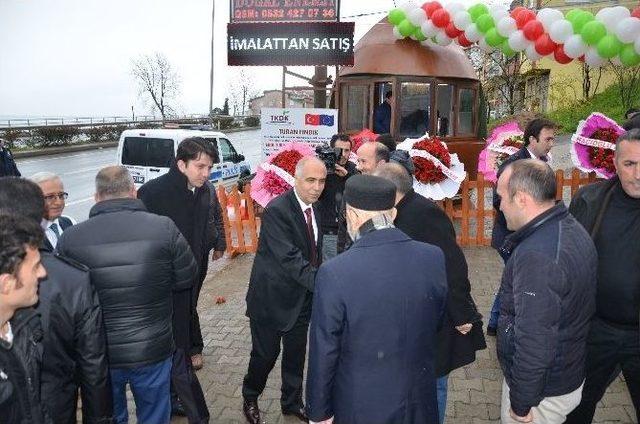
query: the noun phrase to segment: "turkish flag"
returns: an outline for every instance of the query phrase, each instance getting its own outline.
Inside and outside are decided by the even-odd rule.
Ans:
[[[320,125],[320,117],[319,115],[309,114],[305,114],[305,124],[308,125]]]

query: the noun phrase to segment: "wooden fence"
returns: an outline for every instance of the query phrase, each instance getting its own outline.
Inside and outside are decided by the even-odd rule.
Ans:
[[[495,212],[491,204],[492,195],[487,192],[493,190],[494,184],[488,181],[479,173],[475,182],[465,179],[456,198],[438,202],[453,222],[457,232],[458,243],[462,246],[488,246],[490,242],[490,237],[488,233],[492,226]],[[250,196],[250,186],[246,185],[243,193],[235,187],[228,194],[222,186],[217,189],[218,198],[222,207],[227,245],[227,253],[232,256],[242,253],[256,252],[261,221],[259,217],[260,206],[254,203]],[[595,173],[584,174],[575,168],[567,177],[562,170],[556,171],[557,190],[556,200],[570,199],[580,187],[596,181]]]

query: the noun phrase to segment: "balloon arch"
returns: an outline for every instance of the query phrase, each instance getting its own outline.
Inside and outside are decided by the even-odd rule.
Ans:
[[[559,63],[566,64],[576,60],[583,61],[593,67],[600,67],[609,61],[629,67],[640,65],[640,6],[632,11],[623,6],[605,7],[596,14],[577,8],[564,14],[559,9],[545,8],[536,11],[519,6],[510,11],[506,6],[488,6],[479,2],[469,7],[455,2],[442,5],[436,0],[419,5],[411,1],[387,13],[389,22],[394,25],[394,34],[399,39],[408,37],[426,45],[434,44],[445,46],[454,42],[466,48],[476,44],[486,52],[499,50],[508,58],[521,51],[533,62],[548,56]]]

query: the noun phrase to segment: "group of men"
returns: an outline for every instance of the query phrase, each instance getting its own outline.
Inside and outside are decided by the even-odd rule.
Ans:
[[[138,423],[168,423],[172,414],[186,415],[190,423],[209,423],[209,414],[202,389],[194,370],[202,366],[202,338],[196,307],[211,251],[213,260],[220,258],[226,248],[220,205],[207,179],[218,152],[203,138],[190,138],[181,143],[169,173],[150,182],[137,191],[127,168],[111,165],[99,171],[95,180],[95,202],[88,220],[78,224],[62,214],[67,196],[60,177],[42,171],[28,179],[16,177],[0,178],[0,379],[0,423],[75,423],[79,389],[82,400],[83,422],[124,423],[128,421],[126,386],[130,387],[135,402]]]

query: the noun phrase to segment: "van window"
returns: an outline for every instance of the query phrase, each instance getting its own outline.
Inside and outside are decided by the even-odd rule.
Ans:
[[[216,152],[218,152],[218,145],[217,140],[216,138],[204,137],[205,140],[209,142],[213,145]],[[215,159],[214,164],[216,163],[220,163],[220,161],[219,154],[215,155],[217,156],[216,161]]]
[[[126,137],[123,144],[122,161],[123,165],[147,166],[156,167],[170,167],[175,157],[174,146],[174,141],[170,139],[148,138],[140,137]]]
[[[222,161],[233,161],[237,158],[237,153],[235,149],[231,143],[226,139],[220,137],[219,142],[220,153],[222,154]]]

